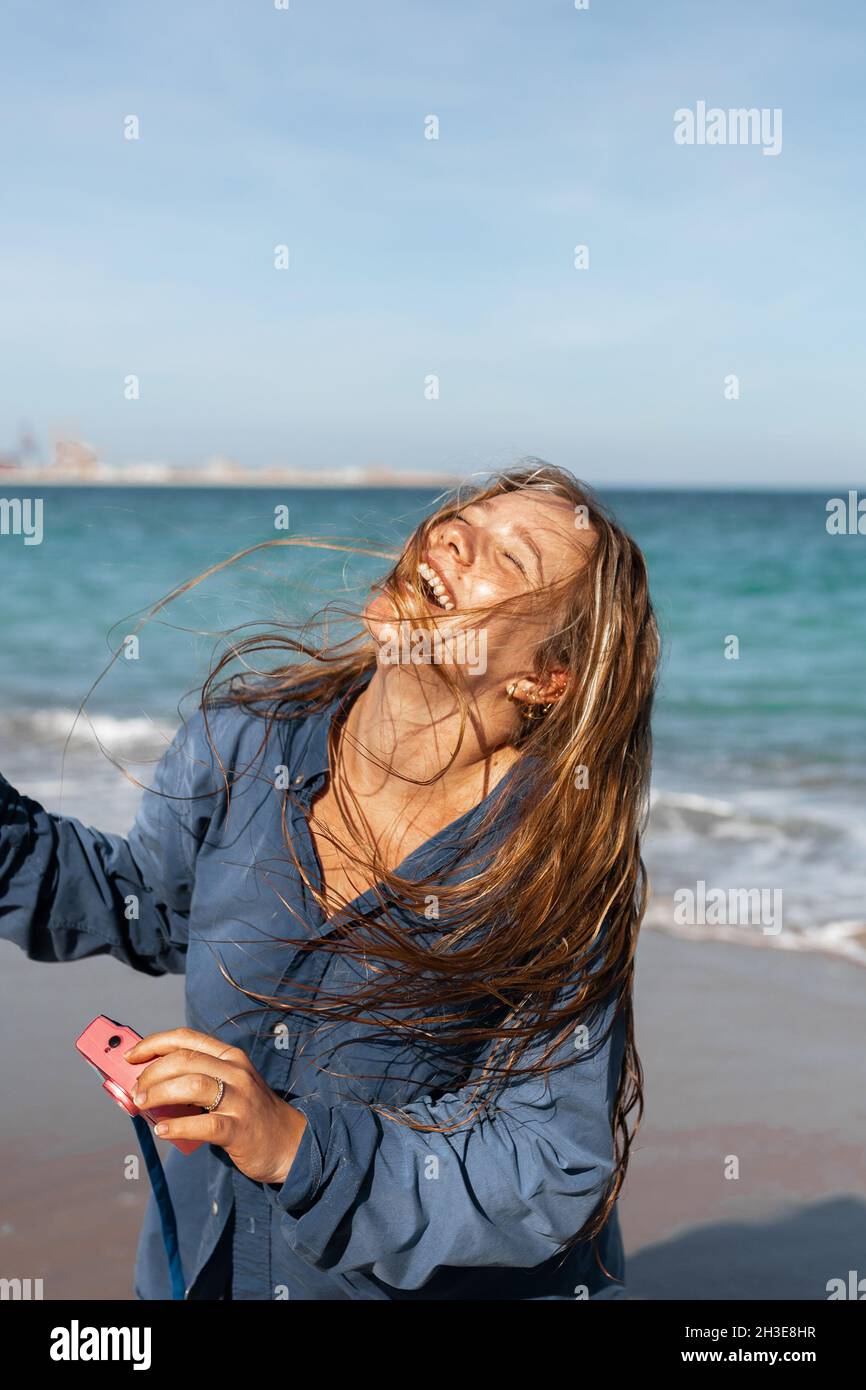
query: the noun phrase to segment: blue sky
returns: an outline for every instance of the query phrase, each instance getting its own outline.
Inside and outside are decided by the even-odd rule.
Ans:
[[[861,4],[758,0],[592,1],[584,13],[570,0],[367,0],[292,0],[286,13],[267,0],[84,5],[6,2],[1,25],[0,150],[2,161],[0,449],[13,447],[20,427],[84,437],[109,461],[164,459],[190,464],[223,453],[245,464],[370,465],[476,471],[530,452],[565,465],[596,484],[852,484],[863,478],[864,84],[866,9]],[[701,100],[711,106],[783,108],[783,150],[774,159],[753,146],[677,146],[672,112]],[[290,270],[273,269],[274,245],[289,245]],[[141,399],[124,400],[124,377],[139,375]],[[589,245],[589,270],[574,270],[573,247]],[[128,114],[140,118],[140,140],[122,138]],[[740,399],[724,399],[724,378],[739,376]],[[424,139],[425,116],[440,119],[439,141]],[[440,377],[439,400],[424,399],[427,374]]]

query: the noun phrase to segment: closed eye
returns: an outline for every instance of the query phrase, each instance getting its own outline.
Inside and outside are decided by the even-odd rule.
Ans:
[[[528,577],[526,569],[520,559],[510,552],[504,550],[503,555],[515,565],[525,577]],[[462,512],[456,512],[453,519],[463,521],[467,526],[473,525]]]

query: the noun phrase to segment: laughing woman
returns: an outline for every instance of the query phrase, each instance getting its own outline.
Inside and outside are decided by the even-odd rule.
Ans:
[[[631,1015],[634,956],[646,895],[639,841],[646,808],[658,635],[639,549],[571,475],[545,465],[514,469],[446,504],[419,527],[367,604],[353,644],[316,650],[279,633],[280,660],[265,676],[248,674],[262,637],[233,646],[247,675],[212,673],[197,711],[163,757],[128,840],[50,814],[0,779],[0,930],[35,960],[62,962],[107,952],[144,973],[186,972],[187,1027],[146,1037],[129,1056],[142,1063],[140,1104],[192,1104],[202,1113],[168,1122],[168,1137],[205,1141],[188,1157],[169,1145],[166,1165],[190,1299],[559,1299],[623,1296],[624,1265],[616,1206],[643,1097]],[[157,1209],[151,1201],[139,1244],[135,1289],[141,1299],[169,1297]],[[126,920],[130,894],[138,901],[138,919]]]

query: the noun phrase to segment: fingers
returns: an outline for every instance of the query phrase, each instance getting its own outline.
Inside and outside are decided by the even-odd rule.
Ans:
[[[215,1088],[214,1079],[220,1079],[238,1089],[242,1088],[250,1078],[248,1070],[237,1065],[200,1052],[181,1050],[162,1056],[144,1068],[138,1078],[133,1096],[138,1105],[153,1104],[153,1094],[156,1087],[170,1080],[187,1076],[200,1075],[210,1079],[210,1094],[206,1103],[210,1103],[214,1096]]]
[[[226,1148],[237,1138],[236,1123],[235,1118],[220,1111],[205,1114],[168,1120],[160,1120],[155,1127],[155,1131],[159,1137],[171,1140],[183,1139],[209,1143]]]
[[[219,1093],[218,1082],[214,1073],[194,1072],[188,1071],[154,1083],[148,1083],[147,1089],[136,1089],[132,1097],[138,1107],[150,1110],[169,1105],[196,1105],[204,1108],[215,1103]],[[231,1100],[233,1088],[224,1082],[223,1096],[220,1102],[220,1111],[232,1112]]]
[[[211,1056],[237,1062],[241,1059],[246,1060],[246,1055],[241,1049],[230,1046],[220,1040],[188,1028],[180,1028],[172,1030],[154,1033],[143,1038],[124,1054],[125,1060],[137,1064],[167,1053],[183,1049],[202,1053]]]

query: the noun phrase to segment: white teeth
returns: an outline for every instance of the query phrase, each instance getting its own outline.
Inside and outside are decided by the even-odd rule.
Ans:
[[[418,567],[418,572],[429,585],[441,607],[446,611],[453,611],[455,606],[449,595],[449,591],[438,573],[423,561]]]

